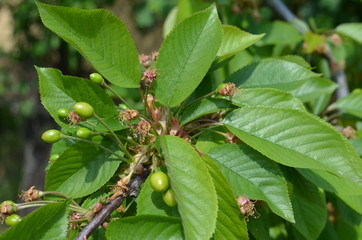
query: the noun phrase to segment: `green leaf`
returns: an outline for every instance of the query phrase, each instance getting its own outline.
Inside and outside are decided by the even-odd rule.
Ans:
[[[302,102],[289,93],[277,89],[269,88],[252,88],[248,89],[246,88],[238,89],[232,98],[232,104],[240,107],[249,106],[270,106],[288,108],[294,109],[302,111],[306,111],[306,110]],[[224,98],[227,99],[229,98]]]
[[[358,193],[360,186],[358,179],[354,179],[350,180],[345,178],[341,178],[341,172],[337,175],[333,173],[328,172],[321,170],[313,169],[315,170],[307,169],[297,169],[299,173],[300,173],[307,179],[316,185],[324,189],[325,190],[332,192],[344,194],[358,194]]]
[[[89,144],[82,142],[77,142],[64,151],[64,152],[50,168],[46,176],[46,189],[49,191],[57,191],[74,198],[81,197],[93,193],[106,183],[113,175],[117,169],[121,161],[118,159],[112,158],[110,153]],[[105,147],[109,147],[108,143]]]
[[[178,209],[181,216],[184,232],[186,239],[210,239],[215,229],[216,220],[218,208],[217,203],[217,198],[215,188],[210,175],[205,165],[198,154],[190,144],[184,140],[175,136],[166,135],[157,137],[158,144],[161,148],[161,152],[165,159],[171,186],[175,193]]]
[[[195,14],[178,25],[166,38],[161,47],[156,65],[158,77],[157,75],[155,90],[157,99],[161,104],[172,107],[176,106],[188,97],[196,88],[206,74],[214,59],[221,42],[222,31],[220,22],[218,18],[215,5],[213,5],[205,10]]]
[[[207,114],[214,113],[223,109],[226,109],[231,107],[231,105],[229,101],[223,99],[211,98],[205,98],[203,99],[195,102],[188,106],[183,112],[180,121],[180,125],[183,125],[202,116]]]
[[[362,215],[362,195],[360,192],[359,195],[343,194],[336,194],[341,200],[351,208],[357,212],[358,213]]]
[[[113,84],[121,87],[134,88],[138,88],[141,76],[140,63],[139,65],[137,50],[129,32],[124,24],[115,16],[109,12],[103,9],[91,10],[74,9],[65,7],[54,6],[36,2],[42,20],[45,26],[54,32],[77,50],[91,63],[94,68]]]
[[[311,183],[297,172],[293,169],[286,169],[286,173],[287,179],[292,183],[291,191],[291,195],[290,193],[295,219],[295,223],[292,225],[307,239],[317,239],[323,230],[326,223],[327,217],[327,212],[325,198],[324,193],[318,189],[318,187]]]
[[[215,232],[214,235],[214,239],[230,239],[249,239],[248,236],[245,219],[242,218],[239,208],[234,195],[230,186],[226,180],[222,173],[218,167],[210,158],[203,154],[202,158],[206,164],[209,172],[213,180],[215,187],[218,200],[218,208],[219,210],[217,215]]]
[[[86,79],[63,75],[59,70],[50,68],[40,68],[36,67],[37,73],[38,71],[40,94],[41,100],[44,106],[49,113],[60,126],[66,129],[71,129],[68,122],[58,117],[57,110],[61,108],[65,108],[72,110],[75,103],[78,102],[86,102],[92,105],[97,115],[103,118],[117,115],[117,111],[115,105],[110,97],[96,84]]]
[[[358,189],[362,186],[362,162],[350,143],[332,126],[311,114],[291,109],[271,107],[246,107],[235,110],[226,116],[223,122],[230,131],[247,144],[271,159],[287,166],[310,169],[320,170],[328,175],[335,176],[341,180],[341,185],[344,181],[340,178],[343,178]]]
[[[349,139],[349,140],[356,150],[361,157],[362,155],[362,139],[360,138],[356,138],[358,139]]]
[[[178,8],[176,7],[174,7],[168,14],[164,22],[163,27],[163,37],[165,38],[168,34],[173,29],[176,24],[176,19],[178,12]]]
[[[220,145],[225,144],[225,137],[222,135],[218,133],[211,131],[204,130],[201,134],[200,134],[198,138],[195,146],[199,152],[206,154],[212,149]],[[219,131],[223,129],[221,129],[216,128],[212,130]]]
[[[225,59],[229,57],[234,55],[240,51],[245,49],[250,46],[256,42],[264,36],[264,34],[261,34],[255,35],[245,32],[240,29],[236,27],[227,25],[223,25],[222,27],[223,33],[221,45],[216,55],[222,59]]]
[[[151,186],[150,183],[150,178],[148,178],[142,186],[142,188],[139,195],[137,199],[137,215],[153,215],[168,216],[179,217],[180,215],[178,212],[177,207],[170,207],[164,203],[162,196],[162,193],[154,191]]]
[[[103,119],[103,120],[108,126],[113,131],[117,131],[121,130],[129,128],[127,127],[129,126],[122,125],[120,121],[115,117],[109,117],[111,118]],[[99,122],[97,122],[94,130],[100,132],[107,132],[109,131],[104,125]]]
[[[8,240],[12,239],[21,240],[31,240],[35,239],[40,240],[52,240],[65,239],[66,237],[68,225],[68,218],[67,207],[70,202],[66,201],[64,202],[48,204],[34,211],[24,218],[21,222],[10,228],[1,235],[0,236],[0,240]]]
[[[303,84],[306,80],[310,78],[319,76],[319,74],[313,73],[310,69],[303,67],[299,64],[279,59],[266,59],[259,62],[251,64],[247,66],[240,69],[229,76],[224,82],[234,82],[237,86],[246,87],[268,87],[275,88],[287,91],[297,88]]]
[[[294,222],[292,206],[289,199],[287,186],[282,173],[279,169],[277,164],[256,151],[245,145],[225,144],[209,151],[208,156],[210,156],[220,168],[224,175],[228,180],[234,192],[238,196],[244,195],[251,199],[262,200],[267,202],[272,211],[282,217],[289,221]]]
[[[321,95],[333,93],[338,86],[338,84],[337,84],[332,81],[328,79],[318,77],[316,78],[312,78],[308,79],[305,83],[298,88],[291,91],[289,92],[292,94],[297,97],[302,101],[304,102],[308,102],[321,96]]]
[[[184,239],[183,235],[181,222],[179,218],[160,216],[144,215],[142,216],[130,217],[124,218],[111,222],[107,227],[106,232],[106,236],[108,240],[143,240],[166,239]]]
[[[177,6],[178,10],[177,14],[176,23],[180,23],[181,22],[185,19],[191,16],[194,13],[203,10],[209,6],[209,4],[208,3],[203,1],[204,0],[179,0]]]
[[[344,23],[337,26],[336,31],[340,34],[350,38],[356,41],[361,44],[362,44],[362,23]]]
[[[263,39],[260,41],[260,45],[270,45],[289,44],[295,44],[302,40],[302,37],[300,33],[290,24],[285,22],[279,21],[275,21],[269,26],[265,27],[264,32],[265,30],[265,35]]]
[[[360,118],[362,118],[362,92],[354,92],[356,93],[352,93],[347,96],[340,99],[333,105],[335,108],[340,109],[347,113],[354,115]]]
[[[287,55],[283,56],[280,56],[272,59],[279,59],[284,60],[286,61],[295,63],[303,67],[310,69],[312,68],[310,64],[302,57],[297,55]]]

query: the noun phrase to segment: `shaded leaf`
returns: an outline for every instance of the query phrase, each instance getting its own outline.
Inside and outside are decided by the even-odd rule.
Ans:
[[[300,33],[290,24],[285,22],[279,21],[274,21],[270,26],[266,26],[264,32],[265,30],[265,35],[261,41],[260,40],[260,45],[268,45],[291,44],[295,44],[302,40],[302,37]]]
[[[214,239],[221,239],[219,240],[228,239],[249,239],[245,221],[242,217],[234,195],[228,183],[222,173],[218,167],[210,158],[203,154],[202,158],[206,164],[209,172],[213,180],[215,187],[217,196],[218,204],[218,212],[216,222],[216,226],[214,235]]]
[[[362,215],[362,195],[360,192],[359,195],[343,194],[336,194],[343,202],[351,208],[358,213]]]
[[[360,118],[362,118],[362,92],[354,92],[356,93],[352,93],[347,96],[340,99],[333,105],[335,108],[340,109],[347,113],[354,115]]]
[[[68,225],[68,218],[67,207],[70,202],[66,201],[65,202],[55,203],[48,204],[34,211],[25,217],[21,222],[10,228],[1,235],[0,236],[0,240],[8,240],[12,239],[21,240],[31,240],[35,239],[40,240],[52,240],[65,239],[66,237]]]
[[[121,161],[120,159],[112,158],[110,153],[83,142],[77,142],[65,150],[63,153],[51,167],[46,176],[46,189],[49,191],[57,191],[74,198],[81,197],[92,193],[105,184],[113,175],[117,169]],[[105,147],[109,147],[108,143]]]
[[[222,34],[220,21],[217,16],[217,12],[214,5],[201,12],[195,14],[178,25],[175,28],[166,38],[161,47],[156,65],[158,74],[155,84],[155,91],[157,99],[161,104],[172,107],[176,106],[188,97],[196,88],[206,74],[211,64],[215,57],[221,41]]]
[[[226,144],[221,146],[213,148],[208,154],[215,162],[218,165],[230,184],[234,192],[238,196],[244,195],[251,199],[262,200],[267,202],[268,205],[272,210],[275,213],[289,221],[294,222],[293,212],[291,204],[289,199],[287,186],[282,173],[279,169],[277,164],[256,151],[245,145]]]
[[[308,79],[305,83],[298,88],[291,91],[289,92],[292,94],[297,97],[302,101],[304,102],[308,102],[321,96],[325,94],[329,94],[333,93],[338,86],[337,84],[332,81],[328,79],[317,77],[319,78],[312,78]]]
[[[139,87],[141,74],[137,50],[129,32],[124,24],[120,19],[104,9],[90,10],[75,9],[66,7],[54,6],[36,2],[42,20],[45,26],[54,32],[81,53],[93,66],[96,70],[112,83],[120,87],[135,88]]]
[[[181,216],[185,237],[188,239],[209,239],[212,235],[215,229],[218,206],[217,208],[217,198],[212,179],[204,163],[191,145],[183,139],[175,136],[166,135],[156,138],[162,154],[164,156],[171,187],[174,190],[178,209]]]
[[[180,121],[180,125],[183,125],[204,115],[216,112],[220,110],[230,108],[231,106],[230,102],[226,100],[222,99],[214,98],[205,98],[203,99],[195,102],[188,106],[183,112]]]
[[[167,239],[183,239],[182,227],[181,222],[179,218],[161,216],[146,215],[142,216],[130,217],[120,219],[112,222],[107,226],[106,232],[106,236],[108,240],[120,240],[118,239],[127,240],[144,240]]]
[[[259,62],[253,63],[247,66],[240,69],[229,76],[224,82],[234,82],[237,86],[246,87],[267,87],[280,89],[286,91],[295,89],[302,85],[308,79],[312,77],[316,77],[319,75],[306,68],[296,63],[291,62],[279,59],[267,59]]]
[[[292,225],[307,239],[317,239],[323,230],[326,223],[327,217],[327,211],[326,207],[325,196],[323,192],[318,189],[318,187],[311,183],[303,177],[297,172],[293,169],[286,169],[286,173],[287,179],[292,183],[291,191],[291,195],[290,193],[295,219],[295,223]]]
[[[199,136],[196,143],[196,146],[195,146],[199,152],[206,154],[212,149],[220,145],[225,144],[225,137],[222,135],[218,133],[212,132],[214,131],[210,131],[204,130]],[[216,128],[212,130],[214,130],[218,131],[223,129],[220,129]]]

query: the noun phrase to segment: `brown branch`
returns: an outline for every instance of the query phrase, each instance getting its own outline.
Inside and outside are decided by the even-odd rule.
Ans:
[[[143,175],[138,175],[130,181],[130,183],[126,186],[128,187],[128,191],[112,200],[103,207],[102,209],[92,220],[74,239],[77,240],[85,240],[89,237],[90,237],[93,232],[94,231],[108,218],[113,211],[119,207],[125,198],[129,196],[132,197],[137,197],[138,191],[140,186],[146,179],[149,174],[149,169],[145,168],[143,173],[141,174]]]
[[[331,53],[330,49],[327,46],[325,50],[324,56],[327,60],[332,74],[332,80],[338,84],[340,84],[336,91],[336,98],[337,100],[349,94],[349,90],[346,76],[343,67],[338,64]],[[306,23],[296,17],[285,5],[282,1],[278,0],[265,0],[265,4],[277,13],[280,17],[294,26],[301,34],[305,34],[308,31],[310,31]]]

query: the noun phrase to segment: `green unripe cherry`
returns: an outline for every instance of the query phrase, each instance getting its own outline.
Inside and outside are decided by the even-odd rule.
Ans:
[[[118,105],[118,106],[121,110],[125,110],[129,109],[126,104],[122,104],[124,103]]]
[[[49,130],[48,130],[43,133],[41,138],[42,138],[43,141],[50,143],[54,143],[60,140],[60,131],[53,129]]]
[[[75,113],[81,117],[83,119],[87,119],[93,116],[94,114],[94,108],[89,104],[85,102],[79,102],[74,105],[74,109]]]
[[[104,80],[102,76],[98,73],[94,73],[90,74],[90,80],[95,83],[100,85],[101,84],[105,81]]]
[[[19,215],[15,214],[13,214],[11,215],[7,217],[6,217],[5,221],[6,225],[11,226],[13,226],[20,222],[22,219]]]
[[[156,171],[158,172],[153,173],[150,178],[151,187],[156,191],[158,192],[162,192],[166,191],[169,187],[169,179],[167,175],[161,171]]]
[[[166,205],[171,206],[169,207],[173,207],[177,205],[177,204],[174,192],[172,189],[170,189],[166,191],[163,195],[163,199]]]
[[[226,84],[225,83],[221,83],[217,88],[216,91],[219,92],[222,88],[226,86]]]
[[[3,201],[0,205],[0,209],[1,211],[2,207],[3,204],[10,205],[10,211],[13,212],[11,213],[16,212],[15,204],[14,202],[10,200],[5,200],[7,201]]]
[[[68,117],[69,113],[70,115],[70,110],[65,108],[60,108],[62,109],[58,109],[57,112],[57,113],[59,117],[65,117],[63,118]]]
[[[76,133],[76,135],[80,138],[85,139],[89,138],[92,134],[92,131],[87,128],[79,128]]]
[[[52,154],[49,159],[49,161],[54,162],[61,156],[58,154]]]

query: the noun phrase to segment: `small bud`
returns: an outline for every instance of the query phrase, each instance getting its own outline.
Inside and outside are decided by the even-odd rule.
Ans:
[[[152,58],[148,55],[143,54],[139,55],[139,60],[140,64],[141,64],[146,68],[147,68],[151,66],[151,63],[150,58]]]
[[[171,120],[171,128],[169,134],[175,136],[176,136],[178,132],[180,127],[179,122],[177,119],[173,118]]]
[[[333,44],[337,46],[342,44],[342,40],[338,34],[336,33],[335,33],[331,35],[330,38],[333,43]]]
[[[101,202],[98,202],[95,204],[94,211],[96,213],[102,210],[103,206]]]
[[[356,131],[353,127],[349,126],[345,127],[342,131],[342,133],[345,137],[354,139],[354,138],[358,137],[356,135]]]
[[[121,206],[117,208],[117,212],[121,214],[125,212],[125,207],[123,205],[119,205]]]
[[[153,61],[156,61],[158,57],[159,52],[158,51],[154,51],[154,53],[153,51],[151,57]]]

